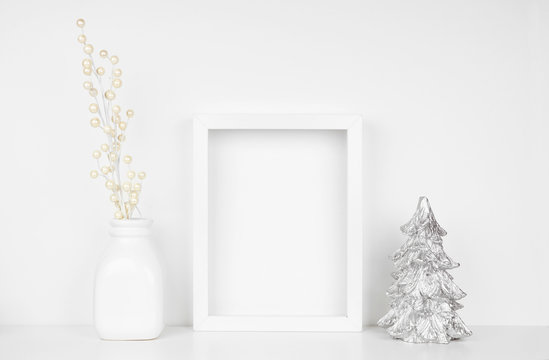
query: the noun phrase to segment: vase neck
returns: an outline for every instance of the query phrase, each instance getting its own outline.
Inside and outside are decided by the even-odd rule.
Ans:
[[[126,238],[130,239],[135,238],[148,238],[151,234],[152,220],[146,219],[134,219],[130,220],[112,220],[110,230],[109,232],[112,238],[119,238],[121,239]]]

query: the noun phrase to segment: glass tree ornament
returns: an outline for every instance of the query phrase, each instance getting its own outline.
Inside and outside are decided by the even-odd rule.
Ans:
[[[395,280],[392,286],[388,289],[387,294],[391,299],[391,308],[387,314],[378,321],[378,325],[387,329],[388,333],[394,338],[413,343],[436,343],[447,344],[453,339],[458,339],[472,334],[456,312],[463,306],[457,302],[467,295],[453,282],[452,276],[448,274],[447,270],[458,267],[459,263],[455,262],[443,251],[442,238],[447,232],[438,224],[432,211],[429,201],[426,197],[420,197],[416,211],[410,221],[401,227],[401,231],[408,236],[408,240],[394,253],[392,257],[396,270],[392,275]]]

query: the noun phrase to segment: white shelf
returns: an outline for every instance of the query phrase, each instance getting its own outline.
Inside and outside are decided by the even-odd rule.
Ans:
[[[117,342],[99,340],[92,327],[15,327],[0,327],[0,360],[34,359],[47,360],[88,360],[140,360],[144,359],[165,360],[175,359],[182,360],[202,359],[239,360],[283,359],[312,360],[381,359],[385,360],[442,359],[446,360],[491,359],[533,359],[549,360],[549,327],[471,327],[474,333],[472,337],[446,345],[428,344],[409,344],[391,339],[382,328],[366,327],[362,333],[222,333],[194,332],[188,327],[167,327],[161,337],[152,341]]]

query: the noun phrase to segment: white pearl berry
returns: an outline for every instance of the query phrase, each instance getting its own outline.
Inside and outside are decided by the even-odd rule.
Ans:
[[[114,129],[109,126],[105,126],[103,129],[105,134],[110,135],[114,135]]]
[[[116,96],[114,92],[111,90],[107,90],[105,93],[105,98],[107,98],[109,100],[114,100]]]
[[[83,49],[85,53],[89,55],[90,54],[92,54],[94,49],[92,45],[90,44],[86,44]]]

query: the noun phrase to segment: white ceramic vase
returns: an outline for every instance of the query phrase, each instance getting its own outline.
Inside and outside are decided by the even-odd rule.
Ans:
[[[151,239],[151,230],[152,220],[144,219],[133,219],[131,220],[112,220],[110,229],[111,241],[98,265],[95,278],[94,305],[94,321],[95,327],[101,339],[110,340],[145,340],[157,338],[163,329],[163,283],[162,268],[154,245]]]

